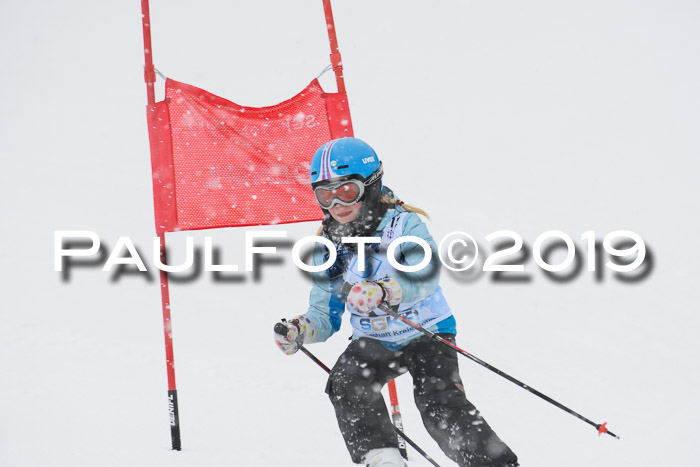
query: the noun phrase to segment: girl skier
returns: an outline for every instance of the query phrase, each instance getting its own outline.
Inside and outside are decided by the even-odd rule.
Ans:
[[[314,283],[307,312],[286,322],[288,335],[275,334],[275,342],[284,353],[290,355],[298,351],[298,345],[325,341],[340,328],[342,313],[348,309],[353,330],[352,341],[333,367],[326,390],[335,409],[339,426],[353,461],[375,467],[405,466],[398,449],[397,437],[380,390],[390,380],[406,372],[413,376],[415,401],[426,429],[447,456],[463,467],[514,467],[518,465],[516,456],[497,436],[466,397],[459,373],[456,352],[384,313],[378,306],[382,302],[397,309],[401,315],[454,343],[456,322],[439,286],[439,262],[436,258],[436,245],[417,213],[428,216],[422,211],[396,200],[391,190],[382,185],[383,168],[374,150],[367,143],[355,138],[343,138],[327,142],[315,153],[311,162],[311,184],[318,202],[325,213],[321,234],[333,243],[337,256],[331,267],[324,271],[313,274]],[[399,236],[414,236],[425,240],[433,251],[430,266],[416,272],[406,273],[392,267],[387,258],[387,246]],[[404,265],[418,265],[426,253],[419,244],[406,241],[395,250],[396,261]],[[343,242],[343,237],[376,237],[380,243],[368,243],[364,253],[364,264],[358,264],[357,243]],[[313,265],[325,264],[331,255],[324,246],[314,250]],[[341,292],[345,282],[353,284],[347,295]]]

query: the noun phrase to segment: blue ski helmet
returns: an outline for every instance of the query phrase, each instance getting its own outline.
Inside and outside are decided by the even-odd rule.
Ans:
[[[323,230],[324,234],[337,244],[342,243],[342,237],[359,236],[372,236],[376,234],[376,229],[388,208],[388,204],[381,203],[383,170],[382,164],[374,150],[365,141],[349,137],[329,141],[318,149],[312,159],[310,167],[310,180],[317,201],[325,214]],[[335,220],[330,213],[335,203],[349,205],[362,201],[362,205],[354,221],[342,224]],[[342,199],[341,195],[335,196],[337,187],[354,184],[357,188],[354,199]],[[325,203],[324,191],[330,191],[333,198],[329,204]]]
[[[311,161],[310,172],[311,184],[314,188],[324,182],[341,178],[359,179],[369,185],[381,179],[382,173],[382,165],[376,153],[371,146],[359,139],[351,137],[332,140],[320,147],[315,153]]]

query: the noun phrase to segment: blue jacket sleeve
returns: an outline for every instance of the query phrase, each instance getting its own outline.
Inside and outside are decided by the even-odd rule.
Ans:
[[[325,271],[312,273],[313,286],[310,294],[309,305],[306,315],[312,321],[318,332],[314,342],[324,342],[333,334],[340,329],[342,317],[345,307],[345,296],[341,292],[343,280],[342,274],[338,275],[333,266]],[[314,251],[312,264],[316,266],[324,263],[328,257],[328,253],[325,247],[317,244]]]
[[[438,288],[441,264],[438,256],[436,243],[430,234],[425,224],[416,213],[409,212],[404,218],[402,236],[415,236],[421,238],[427,242],[431,250],[431,261],[426,267],[419,271],[413,272],[403,272],[397,271],[394,277],[402,288],[403,302],[410,302],[419,300],[431,294]],[[406,265],[417,265],[424,259],[425,251],[421,245],[411,242],[406,242],[400,245],[401,257],[398,261]]]

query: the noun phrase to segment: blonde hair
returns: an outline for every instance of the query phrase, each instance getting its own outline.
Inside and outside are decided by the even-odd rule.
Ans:
[[[389,204],[395,206],[400,206],[404,210],[408,212],[412,212],[421,215],[430,220],[430,217],[428,213],[422,209],[405,203],[399,200],[382,195],[379,202],[383,204]],[[325,215],[321,225],[317,231],[316,235],[321,236],[323,232],[323,227],[326,220],[331,217],[329,213]]]
[[[388,204],[397,205],[401,206],[405,211],[412,212],[419,214],[430,220],[430,217],[428,213],[422,209],[412,205],[406,204],[399,200],[392,198],[383,195],[380,199],[380,203]]]

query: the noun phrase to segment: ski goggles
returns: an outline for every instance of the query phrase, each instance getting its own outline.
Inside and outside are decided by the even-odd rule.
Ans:
[[[314,192],[317,201],[322,208],[327,210],[338,204],[348,206],[362,200],[365,192],[365,187],[377,182],[383,176],[383,168],[381,162],[379,168],[365,180],[354,178],[345,178],[335,182],[324,183],[315,187]],[[354,174],[349,177],[354,177]]]
[[[362,199],[366,187],[362,181],[352,179],[335,183],[327,184],[315,188],[314,193],[317,201],[322,208],[329,209],[338,204],[346,206],[351,205]]]

